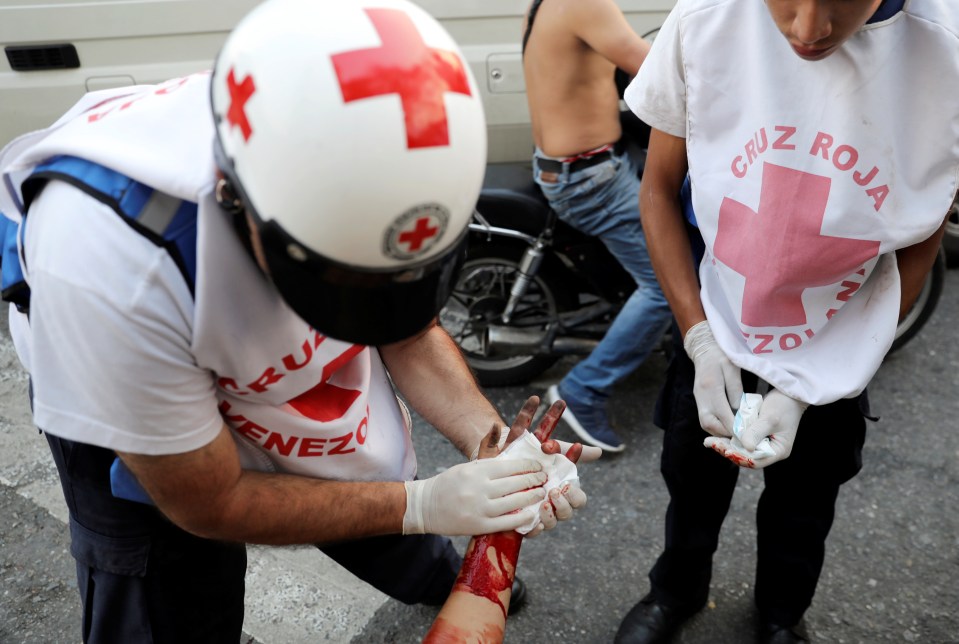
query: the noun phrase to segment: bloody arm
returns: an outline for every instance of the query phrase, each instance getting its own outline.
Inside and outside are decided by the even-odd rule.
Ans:
[[[450,595],[423,641],[427,644],[438,644],[472,642],[486,644],[502,642],[503,638],[513,582],[523,535],[515,531],[475,536],[469,542],[461,569]],[[545,414],[534,434],[541,441],[545,453],[558,453],[561,447],[550,436],[565,408],[565,402],[556,401]],[[539,404],[539,398],[534,396],[528,400],[512,425],[507,443],[526,431]],[[479,458],[489,458],[498,454],[499,428],[495,427],[480,446]],[[570,447],[565,456],[575,463],[582,453],[582,445],[577,443]]]

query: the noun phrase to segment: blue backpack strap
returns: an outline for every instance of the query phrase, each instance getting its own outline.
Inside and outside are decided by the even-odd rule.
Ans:
[[[37,166],[23,184],[22,191],[26,212],[32,202],[49,180],[55,179],[71,184],[110,207],[121,216],[125,222],[156,245],[166,249],[184,277],[193,295],[196,275],[196,242],[197,204],[165,194],[113,170],[87,160],[69,156],[59,156]]]
[[[18,225],[0,213],[0,297],[5,301],[14,303],[21,312],[25,312],[28,306],[29,298],[29,290],[24,278],[20,262],[17,243]]]
[[[23,183],[22,190],[26,213],[30,204],[50,180],[59,180],[71,184],[110,207],[132,228],[158,246],[166,250],[183,275],[191,293],[195,295],[197,216],[197,204],[165,194],[111,169],[77,157],[59,156],[39,165]],[[153,503],[134,476],[120,459],[116,458],[111,466],[110,475],[112,493],[116,497],[147,504]],[[26,216],[20,226],[21,235],[28,220]],[[7,277],[5,261],[2,276]],[[14,253],[16,253],[16,238],[14,238]],[[4,300],[7,286],[4,282]]]

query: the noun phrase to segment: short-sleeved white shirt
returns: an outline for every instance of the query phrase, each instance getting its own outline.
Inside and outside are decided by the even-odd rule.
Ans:
[[[910,0],[892,18],[864,26],[830,57],[813,63],[797,57],[762,3],[755,0],[679,0],[658,34],[650,54],[625,94],[629,107],[651,126],[686,140],[694,211],[707,248],[700,270],[702,301],[716,339],[734,363],[755,373],[789,395],[816,405],[858,394],[873,376],[895,336],[901,287],[893,251],[923,241],[938,229],[956,192],[959,169],[959,101],[954,90],[959,80],[959,6],[943,0]]]

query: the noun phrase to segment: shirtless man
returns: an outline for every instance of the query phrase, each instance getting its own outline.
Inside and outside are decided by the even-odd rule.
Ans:
[[[598,237],[635,279],[637,287],[597,347],[546,393],[550,402],[562,397],[568,406],[563,419],[583,441],[611,452],[623,451],[625,445],[610,425],[606,406],[614,385],[635,370],[658,343],[672,316],[653,271],[638,213],[639,180],[636,167],[621,147],[620,98],[614,78],[617,67],[634,77],[647,55],[651,45],[634,32],[614,0],[534,0],[528,14],[524,40],[524,71],[536,152],[533,158],[534,178],[560,219],[583,232]]]

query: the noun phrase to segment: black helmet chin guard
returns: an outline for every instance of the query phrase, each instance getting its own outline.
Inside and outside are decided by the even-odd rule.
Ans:
[[[262,223],[255,214],[270,278],[288,305],[317,331],[335,339],[366,345],[383,345],[409,338],[421,331],[437,316],[451,292],[465,255],[467,238],[466,229],[447,252],[420,264],[396,269],[373,271],[343,264],[324,257],[303,246],[291,237],[274,221]]]
[[[232,192],[252,219],[257,228],[269,278],[291,309],[318,332],[335,339],[370,346],[387,344],[410,338],[426,328],[437,315],[451,293],[466,253],[468,229],[464,228],[458,239],[443,253],[418,263],[393,268],[373,269],[349,265],[326,257],[305,246],[290,235],[274,220],[264,221],[246,194],[217,138],[214,145],[217,164],[226,177]]]

